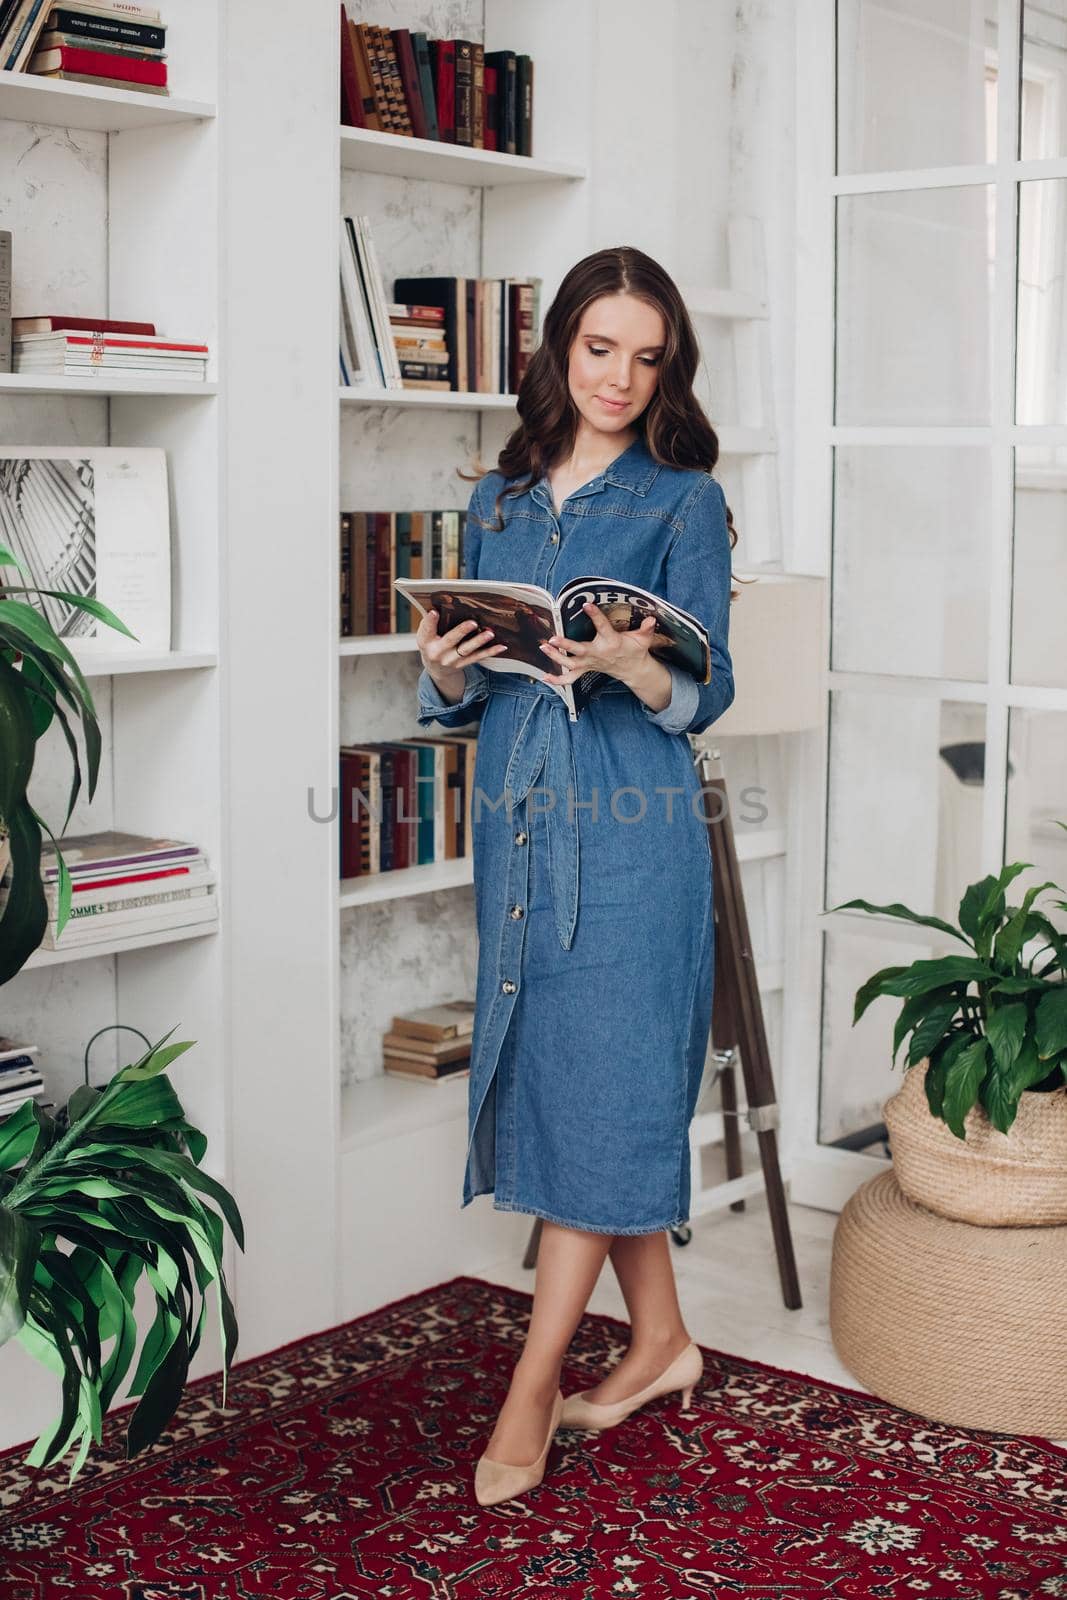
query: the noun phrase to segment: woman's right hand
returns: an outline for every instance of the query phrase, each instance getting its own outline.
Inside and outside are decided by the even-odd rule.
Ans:
[[[438,614],[436,610],[430,610],[422,618],[416,634],[416,641],[424,667],[446,698],[457,698],[461,693],[465,682],[463,668],[467,664],[507,650],[507,645],[493,642],[493,630],[488,628],[479,631],[473,618],[462,621],[442,635],[437,632]]]

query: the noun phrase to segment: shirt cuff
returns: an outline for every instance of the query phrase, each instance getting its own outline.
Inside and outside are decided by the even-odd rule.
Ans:
[[[423,727],[436,720],[452,725],[474,720],[478,713],[474,707],[489,694],[487,670],[476,662],[463,667],[465,683],[464,693],[459,701],[450,702],[445,699],[426,668],[422,669],[418,681],[418,723]]]
[[[670,674],[672,682],[671,697],[667,705],[658,711],[654,711],[641,700],[642,708],[648,718],[669,733],[682,733],[686,731],[693,719],[699,705],[699,687],[691,674],[669,662],[663,662]]]

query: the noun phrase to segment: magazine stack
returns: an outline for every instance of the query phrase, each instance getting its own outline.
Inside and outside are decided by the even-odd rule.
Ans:
[[[39,1051],[36,1045],[23,1044],[8,1036],[0,1036],[0,1122],[29,1100],[40,1100],[44,1092],[44,1083],[36,1061]]]
[[[49,919],[41,949],[60,950],[184,929],[209,928],[217,921],[217,878],[200,849],[194,844],[177,840],[108,831],[60,839],[59,847],[71,877],[71,916],[62,933],[57,935],[59,872],[54,845],[42,846],[42,880],[47,898]]]
[[[383,1036],[383,1060],[386,1073],[435,1083],[446,1078],[468,1077],[475,1008],[473,1000],[460,999],[434,1005],[393,1017],[392,1030]]]
[[[12,349],[14,370],[19,373],[61,377],[124,374],[130,377],[159,377],[202,382],[206,379],[208,351],[207,344],[157,334],[155,324],[113,320],[46,315],[12,319]]]

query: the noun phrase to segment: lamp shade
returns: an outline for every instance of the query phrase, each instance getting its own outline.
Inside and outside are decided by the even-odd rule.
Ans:
[[[702,737],[725,735],[747,736],[798,731],[820,725],[824,714],[824,618],[825,580],[820,576],[764,572],[752,574],[735,572],[739,596],[731,605],[729,646],[734,669],[735,701]]]

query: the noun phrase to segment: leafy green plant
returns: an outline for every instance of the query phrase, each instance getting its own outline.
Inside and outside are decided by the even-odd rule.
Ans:
[[[905,1069],[928,1057],[925,1087],[929,1109],[965,1140],[964,1118],[977,1102],[997,1129],[1007,1134],[1016,1116],[1023,1091],[1050,1092],[1067,1083],[1067,939],[1036,904],[1046,889],[1064,894],[1057,884],[1047,882],[1027,890],[1019,906],[1007,904],[1006,887],[1031,864],[1016,862],[968,887],[959,905],[959,927],[933,916],[920,916],[901,904],[875,905],[861,898],[844,902],[832,910],[858,909],[873,914],[898,918],[945,933],[965,945],[969,951],[882,969],[871,976],[855,994],[853,1026],[877,996],[903,998],[893,1037],[893,1064],[906,1037],[910,1035]],[[1067,899],[1053,899],[1052,906],[1067,910]]]
[[[65,1132],[35,1103],[29,1102],[0,1124],[0,1345],[13,1336],[62,1379],[62,1415],[35,1443],[26,1464],[43,1468],[74,1449],[71,1478],[80,1470],[136,1354],[135,1290],[143,1278],[155,1297],[155,1318],[141,1345],[129,1395],[139,1398],[125,1432],[128,1458],[157,1440],[175,1411],[205,1325],[208,1288],[215,1285],[223,1359],[223,1403],[238,1332],[221,1262],[226,1223],[243,1250],[243,1220],[229,1191],[199,1169],[208,1141],[187,1119],[165,1070],[193,1041],[168,1044],[169,1034],[137,1061],[119,1070],[103,1090],[81,1086],[69,1100]]]
[[[26,795],[39,740],[55,720],[60,726],[71,756],[73,772],[66,817],[59,831],[63,835],[83,785],[80,755],[72,724],[80,721],[84,738],[89,800],[95,795],[102,742],[95,706],[87,682],[72,654],[57,636],[41,609],[12,595],[45,595],[65,601],[132,638],[136,637],[109,608],[95,598],[23,584],[10,584],[4,577],[0,581],[0,848],[0,881],[6,879],[1,862],[9,854],[7,892],[0,892],[0,985],[14,976],[39,946],[48,921],[47,902],[40,875],[42,829],[55,838]],[[69,873],[57,845],[58,887],[57,925],[60,934],[69,917],[71,890]],[[0,545],[0,570],[13,567],[28,580],[25,568],[11,552]]]

